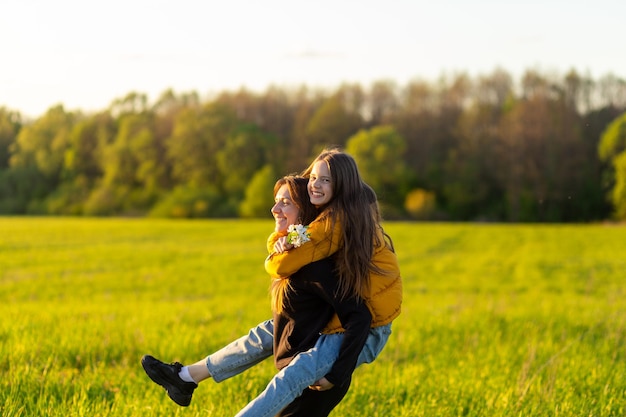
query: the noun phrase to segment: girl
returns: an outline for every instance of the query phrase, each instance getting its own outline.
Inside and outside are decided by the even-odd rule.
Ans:
[[[303,173],[309,177],[309,197],[314,205],[323,207],[321,214],[309,226],[310,241],[294,249],[284,237],[270,236],[275,242],[275,253],[266,260],[266,270],[273,278],[284,279],[309,263],[332,255],[336,263],[340,282],[340,297],[350,296],[354,292],[365,299],[372,313],[372,329],[357,364],[373,362],[386,343],[391,332],[390,323],[399,315],[402,298],[402,286],[399,268],[391,240],[382,229],[378,207],[373,190],[362,181],[355,160],[347,154],[336,150],[324,150]],[[299,355],[276,375],[263,392],[236,416],[271,416],[273,412],[294,399],[306,384],[317,390],[329,389],[343,380],[331,368],[341,345],[343,328],[336,316],[326,327],[313,349]],[[274,404],[276,408],[264,409],[265,404]]]

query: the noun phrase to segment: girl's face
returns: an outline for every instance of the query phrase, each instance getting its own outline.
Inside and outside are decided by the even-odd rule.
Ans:
[[[288,186],[284,183],[279,189],[275,196],[275,203],[271,210],[272,214],[275,219],[275,232],[281,232],[286,231],[290,224],[297,224],[299,214],[299,210],[292,200],[290,195]]]
[[[333,196],[333,186],[330,171],[326,162],[322,160],[315,163],[312,168],[309,178],[308,189],[310,200],[313,205],[319,207],[329,203]]]

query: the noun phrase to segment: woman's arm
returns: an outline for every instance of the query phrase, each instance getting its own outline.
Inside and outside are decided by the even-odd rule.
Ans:
[[[331,230],[326,221],[315,221],[310,224],[308,230],[311,240],[298,247],[282,253],[273,253],[265,260],[265,268],[272,278],[285,278],[291,276],[303,266],[316,261],[326,258],[335,253],[339,249],[339,245],[341,241],[341,229],[339,225],[335,225]]]

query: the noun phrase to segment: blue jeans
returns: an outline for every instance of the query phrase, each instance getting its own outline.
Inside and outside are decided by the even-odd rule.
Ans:
[[[272,379],[263,392],[238,413],[237,417],[248,416],[259,417],[274,416],[301,394],[303,390],[328,373],[331,369],[338,355],[343,337],[341,333],[335,334],[322,334],[314,347],[305,352],[299,353],[289,365],[278,372]],[[249,333],[233,342],[207,358],[207,367],[214,380],[218,382],[243,372],[273,354],[273,320],[268,320],[251,329]],[[357,366],[374,361],[385,345],[391,333],[391,324],[370,329],[370,333],[357,361]]]
[[[214,381],[219,382],[241,373],[269,357],[273,355],[273,320],[270,319],[259,324],[250,330],[248,334],[234,341],[207,357],[206,362],[207,367]]]

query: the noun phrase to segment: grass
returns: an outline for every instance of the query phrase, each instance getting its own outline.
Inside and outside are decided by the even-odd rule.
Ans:
[[[231,220],[182,221],[142,219],[0,218],[0,412],[1,416],[224,416],[233,415],[263,389],[275,371],[271,359],[224,383],[204,382],[196,392],[190,408],[177,407],[144,374],[138,360],[146,352],[169,361],[196,362],[269,317],[268,280],[263,268],[265,238],[273,226],[272,222]],[[385,228],[393,237],[400,260],[404,285],[403,313],[394,324],[391,340],[376,362],[357,369],[350,392],[332,415],[344,416],[625,416],[626,408],[626,227],[602,225],[507,225],[388,223]]]

